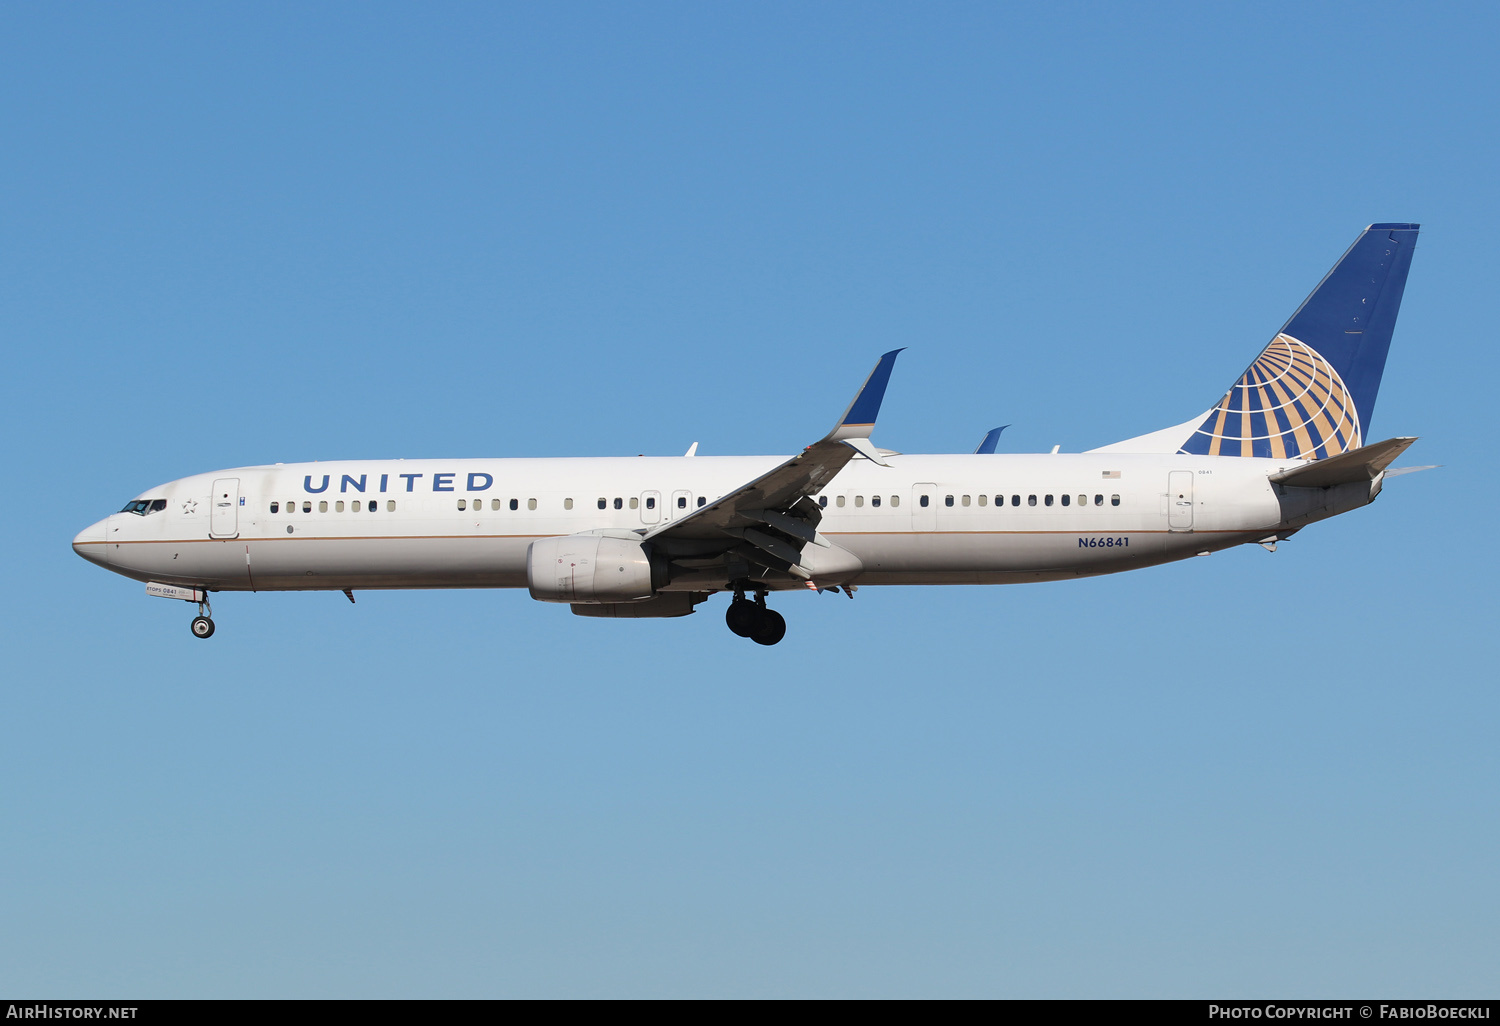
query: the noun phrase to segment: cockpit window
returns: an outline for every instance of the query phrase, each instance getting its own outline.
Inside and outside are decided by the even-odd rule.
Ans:
[[[152,500],[137,500],[127,503],[120,512],[125,513],[131,513],[142,516],[157,512],[164,511],[166,507],[166,499],[154,499]]]

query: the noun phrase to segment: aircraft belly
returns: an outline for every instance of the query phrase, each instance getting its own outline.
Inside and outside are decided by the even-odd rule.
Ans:
[[[158,541],[133,541],[110,546],[110,569],[138,580],[166,583],[199,584],[209,583],[213,587],[238,588],[248,586],[244,544],[236,540],[168,540]]]
[[[526,583],[526,553],[530,537],[315,538],[303,537],[224,541],[166,542],[130,545],[129,565],[111,567],[138,579],[203,586],[224,590],[302,590],[385,587],[524,587]]]
[[[957,583],[949,575],[963,575],[966,582],[977,574],[990,581],[996,575],[1054,573],[1061,577],[1105,572],[1167,560],[1165,533],[1152,531],[1078,532],[1003,532],[854,534],[835,536],[837,542],[857,554],[866,568],[859,581],[868,582],[878,575],[895,574],[907,579],[931,575],[936,583]]]
[[[1000,535],[990,544],[977,544],[958,552],[929,537],[928,564],[888,557],[904,554],[906,547],[898,535],[883,553],[879,542],[858,549],[867,569],[852,582],[860,586],[898,585],[1012,584],[1071,579],[1114,573],[1168,563],[1255,540],[1263,532],[1200,532],[1192,534],[1142,531],[1115,534],[1041,535]],[[1098,545],[1100,538],[1115,539],[1116,545]],[[1119,539],[1129,537],[1130,545],[1118,545]],[[1086,543],[1074,550],[1068,543],[1077,546],[1079,537]],[[840,540],[852,550],[857,547],[848,540]]]
[[[257,589],[335,587],[334,579],[341,582],[358,581],[362,587],[464,587],[525,586],[526,553],[530,537],[428,537],[391,537],[371,539],[354,538],[279,540],[252,543],[251,552]]]

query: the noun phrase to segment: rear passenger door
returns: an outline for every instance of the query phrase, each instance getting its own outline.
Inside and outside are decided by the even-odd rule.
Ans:
[[[1186,532],[1192,530],[1194,522],[1194,474],[1188,471],[1171,471],[1169,475],[1168,504],[1168,520],[1169,530]]]

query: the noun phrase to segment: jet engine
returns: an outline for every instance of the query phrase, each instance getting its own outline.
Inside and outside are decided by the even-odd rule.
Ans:
[[[652,555],[650,548],[632,533],[627,537],[614,537],[603,534],[583,534],[537,540],[529,545],[527,567],[529,594],[538,601],[577,604],[641,602],[652,598],[656,590],[668,583],[667,561]]]

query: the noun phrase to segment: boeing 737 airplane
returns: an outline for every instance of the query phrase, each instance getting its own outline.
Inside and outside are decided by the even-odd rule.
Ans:
[[[869,440],[898,351],[884,354],[832,432],[792,457],[697,457],[696,442],[684,457],[358,461],[246,467],[190,476],[150,489],[76,536],[73,549],[89,561],[145,583],[147,594],[197,603],[193,634],[211,637],[210,592],[328,590],[419,588],[527,588],[536,601],[568,604],[580,616],[637,618],[685,616],[718,591],[732,594],[726,617],[730,631],[766,646],[781,641],[787,624],[766,602],[769,592],[799,590],[853,594],[864,585],[1000,584],[1068,579],[1146,567],[1251,542],[1273,547],[1307,525],[1371,503],[1411,436],[1367,443],[1370,422],[1418,233],[1417,224],[1391,223],[1368,227],[1217,404],[1182,424],[1077,454],[995,454],[997,428],[972,455],[909,455],[875,447]]]

